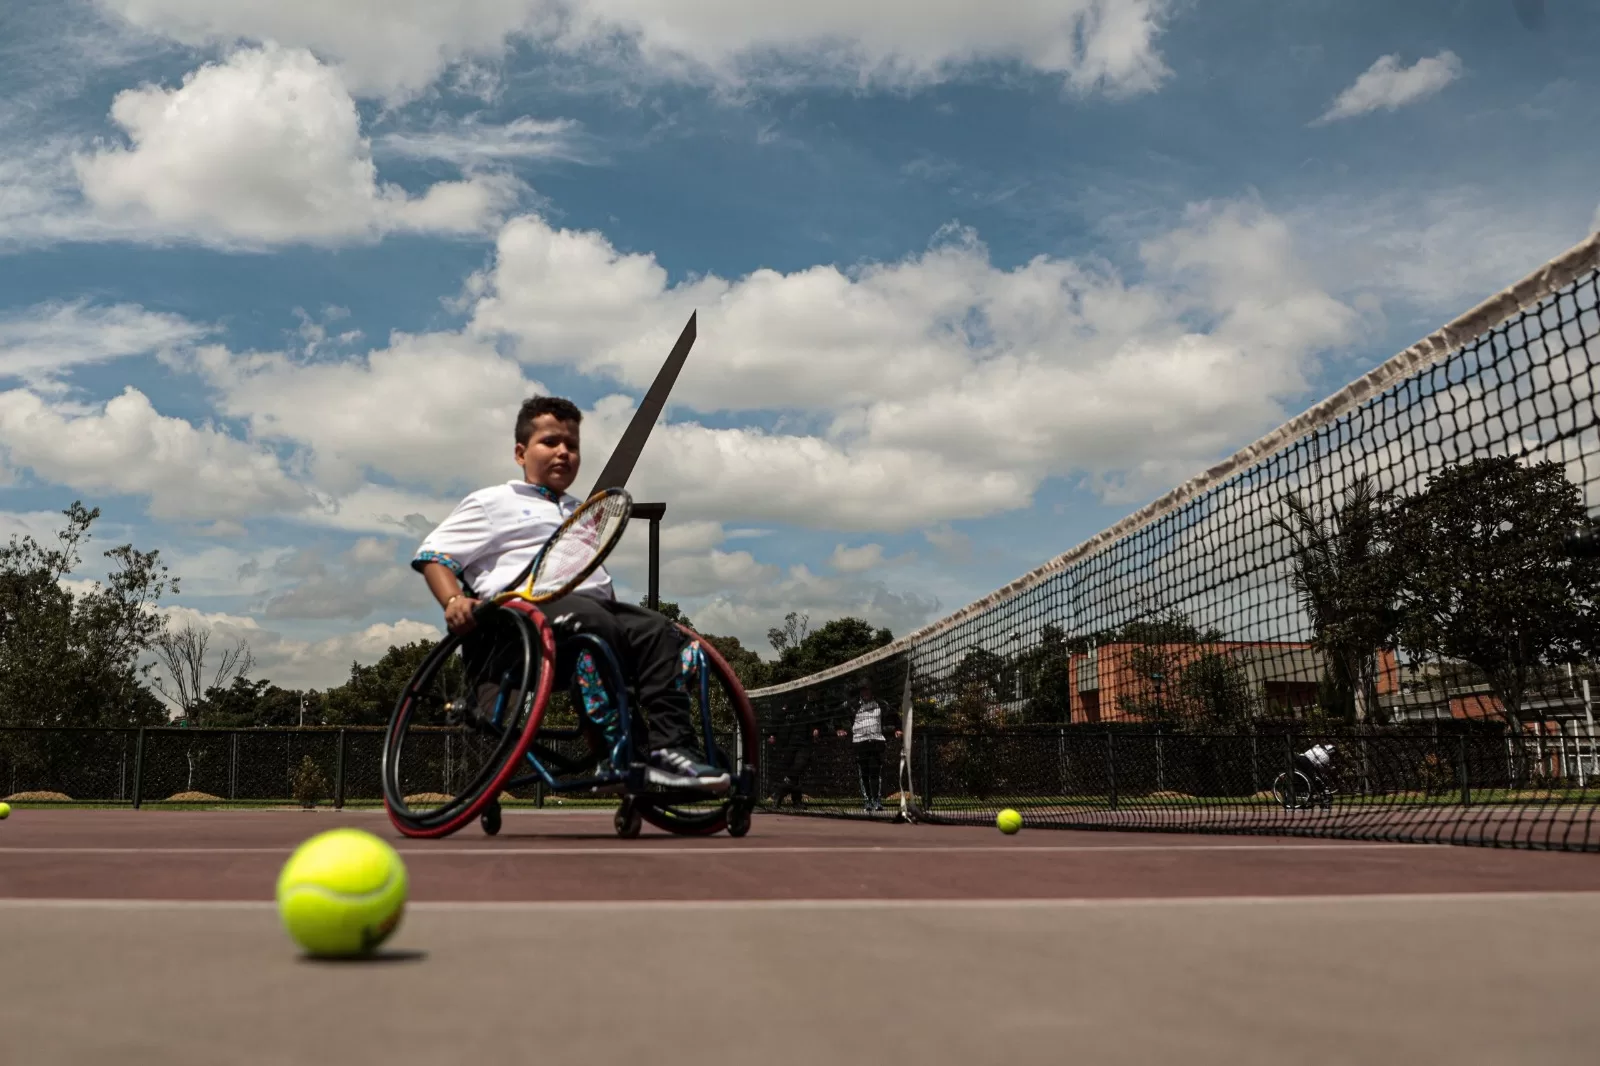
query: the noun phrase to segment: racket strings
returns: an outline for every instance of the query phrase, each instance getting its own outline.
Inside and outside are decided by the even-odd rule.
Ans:
[[[585,574],[601,556],[607,553],[624,528],[630,508],[626,497],[605,497],[583,508],[569,524],[559,531],[546,548],[537,570],[533,575],[530,593],[535,596],[546,595],[557,591]]]

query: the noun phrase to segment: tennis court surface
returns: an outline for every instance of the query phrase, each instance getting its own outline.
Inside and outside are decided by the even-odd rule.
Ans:
[[[1600,1039],[1589,991],[1600,936],[1600,863],[1591,855],[1308,839],[1026,831],[1012,838],[979,827],[894,825],[848,820],[760,817],[748,839],[614,838],[608,813],[510,812],[498,838],[468,832],[439,842],[399,840],[379,812],[19,810],[0,830],[0,1061],[22,1063],[371,1063],[500,1061],[846,1063],[1154,1063],[1530,1063],[1578,1060]],[[359,964],[303,961],[276,923],[272,881],[293,847],[317,830],[356,824],[394,840],[410,869],[413,905],[383,958]]]

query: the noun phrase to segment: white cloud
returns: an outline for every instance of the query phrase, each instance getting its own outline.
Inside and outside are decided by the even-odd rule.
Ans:
[[[1169,74],[1154,46],[1168,7],[1167,0],[1025,0],[993,8],[960,0],[880,0],[872,5],[836,0],[797,5],[757,4],[727,0],[469,0],[444,5],[428,0],[349,0],[333,5],[315,0],[99,0],[101,7],[141,27],[193,44],[272,40],[306,48],[339,65],[350,85],[360,92],[401,98],[424,89],[453,63],[499,60],[510,37],[522,37],[589,60],[606,59],[665,75],[734,84],[763,79],[916,85],[950,77],[972,61],[1010,60],[1062,80],[1072,91],[1120,94],[1150,91]]]
[[[1145,277],[1128,282],[1103,263],[1038,257],[1009,271],[994,266],[974,235],[958,231],[923,255],[849,271],[823,266],[787,275],[765,269],[736,280],[701,276],[673,286],[653,256],[620,253],[599,233],[556,230],[537,217],[515,218],[502,231],[494,264],[467,287],[477,302],[472,329],[485,337],[510,336],[530,364],[565,363],[585,373],[611,375],[642,391],[691,309],[700,310],[700,338],[673,396],[682,409],[803,411],[821,424],[811,433],[704,427],[686,419],[659,426],[635,476],[642,491],[664,496],[693,515],[886,532],[1025,506],[1040,479],[1054,475],[1119,473],[1142,465],[1193,468],[1285,417],[1284,400],[1301,397],[1318,354],[1353,340],[1360,316],[1321,288],[1297,255],[1289,226],[1257,204],[1227,203],[1192,207],[1182,225],[1142,246]],[[607,415],[619,432],[626,413]]]
[[[856,547],[838,544],[830,556],[828,565],[838,573],[859,574],[881,567],[905,564],[915,559],[915,552],[886,558],[882,544],[869,543]]]
[[[71,367],[190,345],[204,337],[210,330],[178,315],[150,311],[133,304],[94,306],[83,300],[42,304],[0,314],[0,377],[15,376],[33,381],[46,380]]]
[[[263,626],[253,617],[222,612],[205,612],[182,604],[160,608],[172,627],[192,624],[213,634],[215,640],[228,645],[239,638],[248,642],[256,663],[251,675],[269,679],[280,687],[327,689],[348,680],[351,661],[369,664],[380,658],[391,646],[443,638],[443,629],[430,623],[405,618],[391,623],[375,623],[362,629],[319,640],[297,639]]]
[[[130,146],[107,146],[76,158],[76,172],[86,201],[103,220],[131,232],[227,245],[258,246],[295,241],[330,243],[376,237],[388,232],[476,233],[492,222],[514,191],[505,179],[485,176],[435,184],[418,197],[379,182],[356,107],[339,76],[306,51],[270,46],[240,51],[189,74],[179,88],[148,86],[117,94],[111,118],[126,133]]]
[[[90,408],[51,402],[28,390],[0,391],[0,449],[16,467],[32,470],[41,479],[85,491],[148,496],[150,514],[155,518],[192,520],[251,517],[306,506],[309,494],[287,476],[274,454],[236,439],[213,427],[196,427],[185,420],[160,415],[142,392],[130,387],[105,404]]]
[[[388,347],[342,361],[301,362],[279,353],[238,355],[214,346],[200,350],[197,362],[203,374],[220,392],[218,412],[247,421],[254,436],[307,448],[311,475],[322,489],[340,496],[360,489],[374,472],[437,491],[470,489],[518,475],[512,457],[515,414],[524,397],[545,391],[542,385],[525,377],[520,367],[479,340],[450,334],[394,335]],[[429,383],[448,383],[448,387],[429,387]]]
[[[425,130],[397,132],[382,136],[377,143],[379,151],[408,158],[445,160],[462,167],[510,159],[579,159],[580,155],[573,142],[578,125],[570,120],[538,120],[524,116],[503,125],[485,125],[472,118]]]
[[[875,626],[888,627],[897,637],[915,629],[937,617],[940,607],[938,600],[913,593],[894,593],[882,583],[865,581],[856,576],[833,578],[817,575],[804,566],[794,566],[781,579],[749,585],[729,594],[719,595],[692,610],[691,617],[700,632],[737,636],[745,646],[771,656],[765,636],[768,628],[790,611],[808,614],[815,621],[848,616],[860,617]]]
[[[1348,87],[1337,96],[1329,108],[1314,124],[1326,123],[1359,116],[1380,110],[1393,111],[1433,95],[1460,77],[1464,68],[1458,56],[1447,50],[1435,56],[1421,58],[1409,67],[1402,66],[1399,55],[1386,55],[1379,58]]]

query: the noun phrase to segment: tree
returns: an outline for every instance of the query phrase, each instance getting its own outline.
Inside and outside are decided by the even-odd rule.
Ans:
[[[657,612],[666,617],[669,621],[680,624],[693,630],[693,622],[683,613],[679,604],[673,601],[659,600],[656,608]],[[648,598],[640,601],[641,606],[648,606]]]
[[[1370,479],[1360,478],[1346,490],[1341,505],[1319,515],[1297,492],[1285,495],[1286,514],[1275,515],[1271,522],[1289,538],[1293,569],[1291,582],[1314,630],[1313,644],[1329,663],[1323,688],[1334,705],[1329,708],[1341,717],[1361,723],[1375,715],[1377,708],[1377,652],[1392,643],[1397,622],[1394,567],[1385,546],[1387,514],[1393,495],[1379,490]]]
[[[809,615],[801,615],[796,612],[790,612],[785,617],[783,626],[769,629],[767,635],[769,642],[781,658],[788,650],[800,648],[808,635]]]
[[[207,694],[213,690],[226,690],[237,681],[246,679],[255,661],[247,641],[240,637],[232,647],[221,651],[213,668],[208,666],[211,633],[186,622],[181,628],[167,628],[153,639],[153,651],[166,676],[154,675],[151,682],[156,691],[173,706],[188,723],[197,727],[209,724],[204,718]]]
[[[719,652],[732,670],[743,688],[747,690],[761,687],[767,683],[768,666],[755,651],[745,648],[739,638],[731,636],[726,637],[709,634],[701,634],[702,638]]]
[[[99,512],[76,501],[63,512],[66,522],[53,545],[41,544],[31,536],[14,537],[0,551],[0,724],[67,726],[121,726],[151,724],[163,719],[160,704],[144,685],[150,666],[139,662],[165,625],[153,608],[162,595],[179,587],[155,551],[143,552],[126,543],[101,554],[113,564],[107,577],[76,593],[63,584],[78,568]]]
[[[874,629],[867,621],[852,617],[832,620],[815,630],[808,630],[808,618],[792,613],[786,617],[784,629],[769,629],[769,640],[779,652],[779,659],[770,666],[767,683],[780,683],[800,678],[850,661],[893,641],[892,633],[886,628]]]
[[[1055,624],[1046,624],[1041,631],[1039,644],[1019,657],[1018,668],[1021,674],[1023,694],[1026,698],[1025,721],[1030,724],[1050,724],[1070,722],[1071,694],[1070,652],[1064,630]]]
[[[1511,720],[1519,725],[1527,692],[1540,666],[1575,662],[1596,650],[1597,605],[1600,601],[1600,560],[1567,557],[1563,540],[1586,518],[1578,487],[1566,478],[1560,465],[1549,460],[1526,466],[1511,457],[1496,456],[1474,460],[1434,475],[1424,491],[1401,502],[1394,522],[1400,645],[1411,653],[1464,661],[1481,670]]]
[[[321,725],[383,725],[387,723],[405,686],[436,646],[436,642],[423,640],[400,646],[391,646],[377,662],[367,667],[352,661],[350,678],[343,685],[326,691],[320,710]]]
[[[1246,726],[1254,715],[1255,702],[1247,672],[1233,657],[1222,652],[1206,651],[1183,668],[1176,687],[1187,717],[1192,724],[1218,729],[1238,729]]]

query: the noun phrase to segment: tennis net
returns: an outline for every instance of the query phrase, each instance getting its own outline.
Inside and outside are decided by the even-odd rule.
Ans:
[[[1600,692],[1600,560],[1586,541],[1600,497],[1595,396],[1600,359],[1600,235],[1594,235],[1235,455],[987,597],[877,651],[817,675],[751,692],[763,733],[763,804],[769,809],[938,822],[989,822],[1008,806],[1037,826],[1289,834],[1600,850],[1600,757],[1591,698]]]

